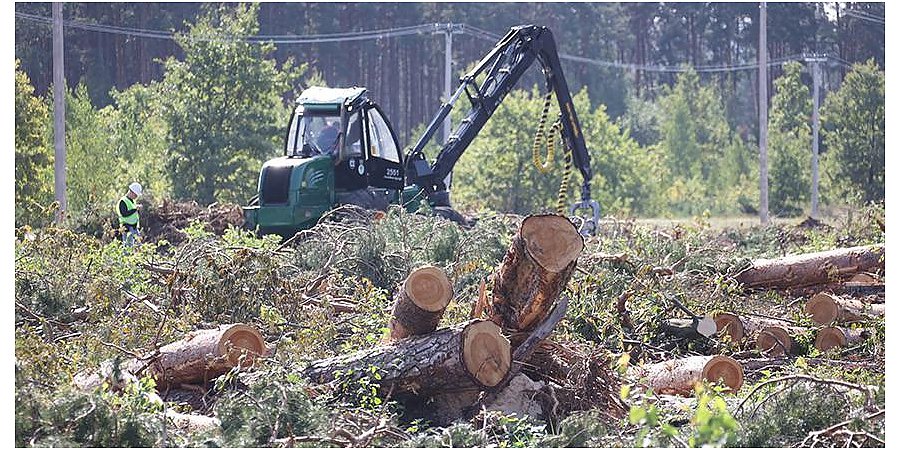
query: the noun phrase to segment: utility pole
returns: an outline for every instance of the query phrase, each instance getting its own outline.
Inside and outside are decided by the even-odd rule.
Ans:
[[[452,94],[452,38],[454,25],[451,23],[446,24],[445,37],[445,61],[444,68],[445,72],[444,77],[444,97],[445,101],[449,101]],[[443,124],[444,130],[444,144],[449,141],[451,130],[451,121],[449,113],[445,119]]]
[[[767,47],[766,30],[767,26],[766,3],[760,2],[760,24],[758,57],[759,113],[759,164],[760,206],[759,215],[761,224],[766,226],[769,222],[768,199],[768,156],[767,147],[768,143],[767,92]]]
[[[54,119],[54,144],[55,152],[54,173],[55,177],[54,186],[55,198],[59,205],[56,221],[61,223],[67,210],[66,185],[66,159],[65,136],[65,92],[63,40],[62,7],[62,2],[53,2],[52,7],[53,35],[52,39],[53,77]]]
[[[812,167],[811,218],[818,220],[820,218],[819,209],[819,132],[820,128],[819,109],[819,94],[821,74],[821,68],[820,63],[827,61],[824,57],[818,55],[804,60],[812,65],[813,89],[812,139],[812,155],[811,159]]]

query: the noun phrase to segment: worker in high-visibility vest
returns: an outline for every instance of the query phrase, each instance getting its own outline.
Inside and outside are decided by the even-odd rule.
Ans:
[[[118,203],[117,211],[123,242],[127,247],[133,246],[135,240],[140,234],[138,229],[139,223],[139,215],[138,210],[140,205],[136,205],[135,201],[142,192],[142,187],[138,182],[130,183],[128,192],[122,197]]]

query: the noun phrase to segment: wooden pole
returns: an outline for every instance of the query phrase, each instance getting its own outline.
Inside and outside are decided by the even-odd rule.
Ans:
[[[55,151],[54,168],[54,186],[55,198],[59,206],[56,219],[60,223],[64,218],[67,210],[66,179],[65,117],[65,95],[64,58],[63,10],[62,12],[63,3],[55,1],[52,5],[53,33],[52,46],[53,68],[54,127],[54,147]]]
[[[758,63],[759,105],[759,165],[760,207],[759,212],[760,224],[765,225],[769,224],[768,197],[768,118],[767,103],[768,99],[767,88],[768,79],[767,70],[767,17],[766,2],[760,2],[759,27]]]

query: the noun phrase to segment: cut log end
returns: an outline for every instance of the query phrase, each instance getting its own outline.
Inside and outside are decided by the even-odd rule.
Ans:
[[[762,329],[757,337],[756,347],[760,351],[770,356],[776,356],[791,352],[792,348],[792,340],[787,330],[781,327],[775,326],[769,326]]]
[[[463,348],[463,359],[467,371],[481,384],[486,387],[496,386],[509,373],[511,362],[511,347],[509,342],[500,332],[500,327],[491,321],[479,321],[468,325],[464,331]]]
[[[878,283],[878,279],[873,275],[869,273],[860,273],[854,275],[848,282],[867,284],[874,284]]]
[[[717,330],[717,325],[713,318],[707,316],[699,319],[697,323],[697,332],[703,336],[708,338],[714,336]]]
[[[835,347],[843,347],[847,345],[847,340],[845,335],[838,327],[825,327],[818,331],[814,346],[818,349],[823,352]]]
[[[723,335],[728,335],[732,342],[741,342],[745,336],[745,332],[743,324],[737,315],[730,313],[720,313],[715,316],[715,322],[717,331]]]
[[[241,356],[246,352],[246,359],[243,365],[249,365],[259,356],[265,355],[266,351],[265,340],[255,328],[241,324],[230,325],[223,334],[218,344],[220,354],[227,354],[230,363],[236,366],[240,361]]]
[[[557,215],[540,215],[526,218],[521,227],[521,235],[525,240],[527,250],[537,263],[546,270],[557,273],[562,271],[579,256],[583,249],[584,243],[583,239],[573,224],[565,217]]]
[[[446,274],[439,268],[430,266],[426,266],[415,270],[409,275],[404,283],[403,288],[405,292],[413,303],[424,311],[433,312],[441,311],[446,308],[452,298],[453,294],[452,286]]]
[[[812,320],[816,323],[821,325],[830,324],[838,318],[839,312],[839,308],[833,296],[827,293],[818,293],[810,298],[805,305],[805,311],[812,316]]]
[[[741,387],[743,383],[743,373],[742,366],[734,359],[726,356],[718,355],[712,358],[703,368],[702,377],[706,380],[720,383],[730,388],[731,392],[737,392]]]

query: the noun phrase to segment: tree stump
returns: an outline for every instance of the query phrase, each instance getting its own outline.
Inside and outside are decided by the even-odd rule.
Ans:
[[[815,347],[823,352],[835,347],[844,347],[862,342],[865,339],[869,337],[870,333],[868,330],[860,329],[854,329],[842,327],[831,327],[824,327],[818,331],[815,342]]]
[[[823,284],[851,276],[857,273],[884,269],[884,245],[874,245],[839,249],[823,252],[787,256],[782,258],[754,260],[751,267],[735,276],[736,280],[750,288],[788,289]]]
[[[373,366],[380,372],[381,379],[376,381],[380,385],[379,393],[400,396],[408,394],[425,395],[456,391],[479,390],[496,386],[506,375],[511,365],[511,348],[508,340],[501,335],[499,326],[490,321],[474,320],[419,336],[413,336],[352,354],[312,362],[304,371],[304,375],[315,383],[331,383],[342,373],[355,380],[370,373]]]
[[[575,268],[576,260],[584,248],[583,238],[572,223],[565,217],[557,215],[534,215],[526,218],[514,238],[500,268],[494,277],[493,294],[487,305],[491,320],[512,331],[530,331],[545,318],[565,287]]]
[[[429,333],[435,330],[447,306],[453,297],[453,289],[449,279],[441,269],[431,266],[426,266],[412,271],[398,289],[395,295],[395,303],[392,312],[393,316],[389,323],[390,339],[399,339],[412,335],[420,335]]]
[[[737,361],[727,356],[719,355],[712,356],[692,356],[658,363],[645,367],[634,368],[631,373],[640,378],[646,378],[649,387],[658,393],[682,395],[691,395],[695,384],[703,380],[722,383],[733,392],[737,392],[743,384],[743,369]]]
[[[884,304],[874,304],[868,305],[858,300],[843,298],[828,293],[822,292],[811,297],[807,302],[805,306],[805,311],[812,316],[812,320],[819,325],[828,325],[837,322],[845,323],[862,321],[869,316],[884,316]]]
[[[266,349],[265,341],[255,328],[241,324],[230,324],[207,330],[198,330],[188,334],[184,339],[169,344],[160,348],[160,356],[151,367],[159,387],[173,386],[184,383],[204,383],[227,372],[237,366],[250,367],[258,356],[265,355]]]

